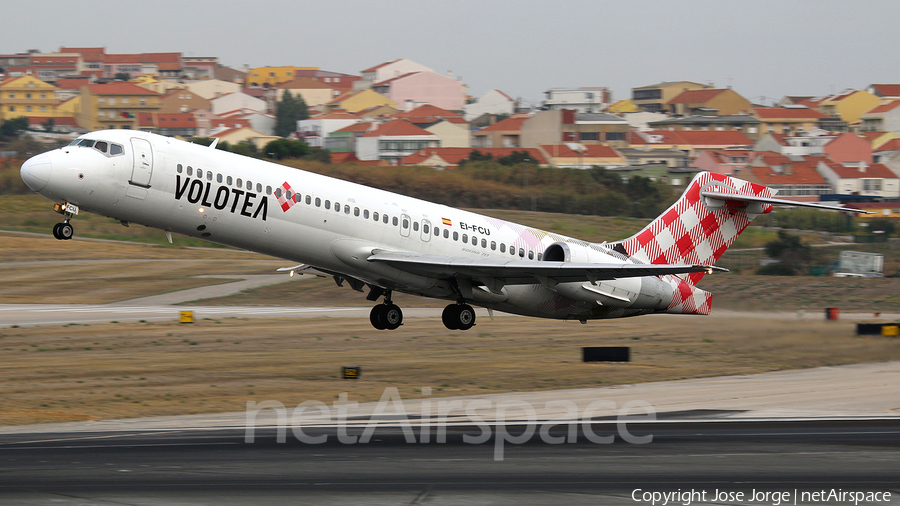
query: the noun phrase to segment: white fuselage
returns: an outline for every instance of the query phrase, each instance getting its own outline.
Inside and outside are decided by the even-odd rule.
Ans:
[[[283,258],[386,289],[451,300],[459,298],[449,281],[417,275],[365,260],[374,249],[430,255],[539,261],[548,246],[562,242],[582,262],[625,263],[625,259],[598,245],[445,206],[141,131],[112,130],[95,132],[81,137],[106,142],[105,149],[72,145],[32,158],[23,169],[23,178],[33,189],[52,200],[74,203],[83,210],[121,220]],[[542,317],[584,319],[624,316],[663,311],[672,298],[656,276],[602,281],[589,296],[580,297],[581,283],[551,289],[542,284],[506,286],[499,290],[476,289],[471,300],[479,305],[508,312]],[[121,146],[124,152],[111,154],[110,144]]]

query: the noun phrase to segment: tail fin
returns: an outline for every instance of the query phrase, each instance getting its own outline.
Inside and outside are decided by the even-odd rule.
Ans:
[[[771,212],[771,204],[711,199],[700,193],[727,193],[739,198],[743,196],[771,198],[775,192],[764,186],[716,173],[702,172],[695,176],[680,199],[667,210],[637,234],[621,242],[617,249],[642,262],[656,264],[696,264],[713,265],[758,214]],[[701,280],[705,273],[691,273],[684,280],[692,286]]]

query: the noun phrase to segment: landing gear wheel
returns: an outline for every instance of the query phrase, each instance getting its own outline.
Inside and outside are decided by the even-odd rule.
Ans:
[[[394,330],[401,327],[403,318],[402,311],[396,304],[380,304],[373,307],[370,313],[370,321],[374,328],[378,330]]]
[[[53,234],[56,239],[61,240],[67,240],[72,238],[74,234],[74,228],[68,223],[59,223],[54,226],[53,230]]]
[[[453,304],[446,306],[442,314],[442,320],[445,326],[451,330],[468,330],[475,325],[476,316],[473,308],[467,304]]]

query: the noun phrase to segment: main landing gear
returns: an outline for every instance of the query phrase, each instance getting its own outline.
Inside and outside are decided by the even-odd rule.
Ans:
[[[373,327],[378,330],[394,330],[402,326],[403,316],[402,309],[391,301],[391,290],[384,291],[385,297],[384,303],[374,306],[370,313],[370,321]],[[452,330],[468,330],[475,325],[475,311],[469,304],[462,303],[452,304],[445,307],[442,314],[442,320],[446,328]]]

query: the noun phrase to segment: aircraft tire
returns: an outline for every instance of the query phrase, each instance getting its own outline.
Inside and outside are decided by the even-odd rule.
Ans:
[[[371,309],[370,316],[370,321],[373,327],[378,330],[384,330],[387,328],[383,321],[381,317],[381,313],[383,312],[385,306],[382,304],[378,304]]]
[[[71,224],[65,223],[61,223],[59,228],[59,232],[60,238],[64,240],[68,240],[72,238],[74,234],[74,229]]]
[[[59,230],[63,224],[62,223],[58,223],[54,225],[53,230],[52,232],[54,237],[59,240],[63,240],[63,238],[60,234]]]
[[[457,325],[460,330],[468,330],[475,325],[475,320],[476,318],[475,311],[469,304],[462,304],[457,311]]]
[[[396,304],[389,304],[383,307],[379,315],[380,320],[384,325],[387,330],[394,330],[398,328],[402,325],[403,316],[402,311]]]
[[[450,330],[459,330],[458,321],[458,308],[461,306],[457,304],[450,304],[443,309],[442,316],[442,321],[446,328]]]

